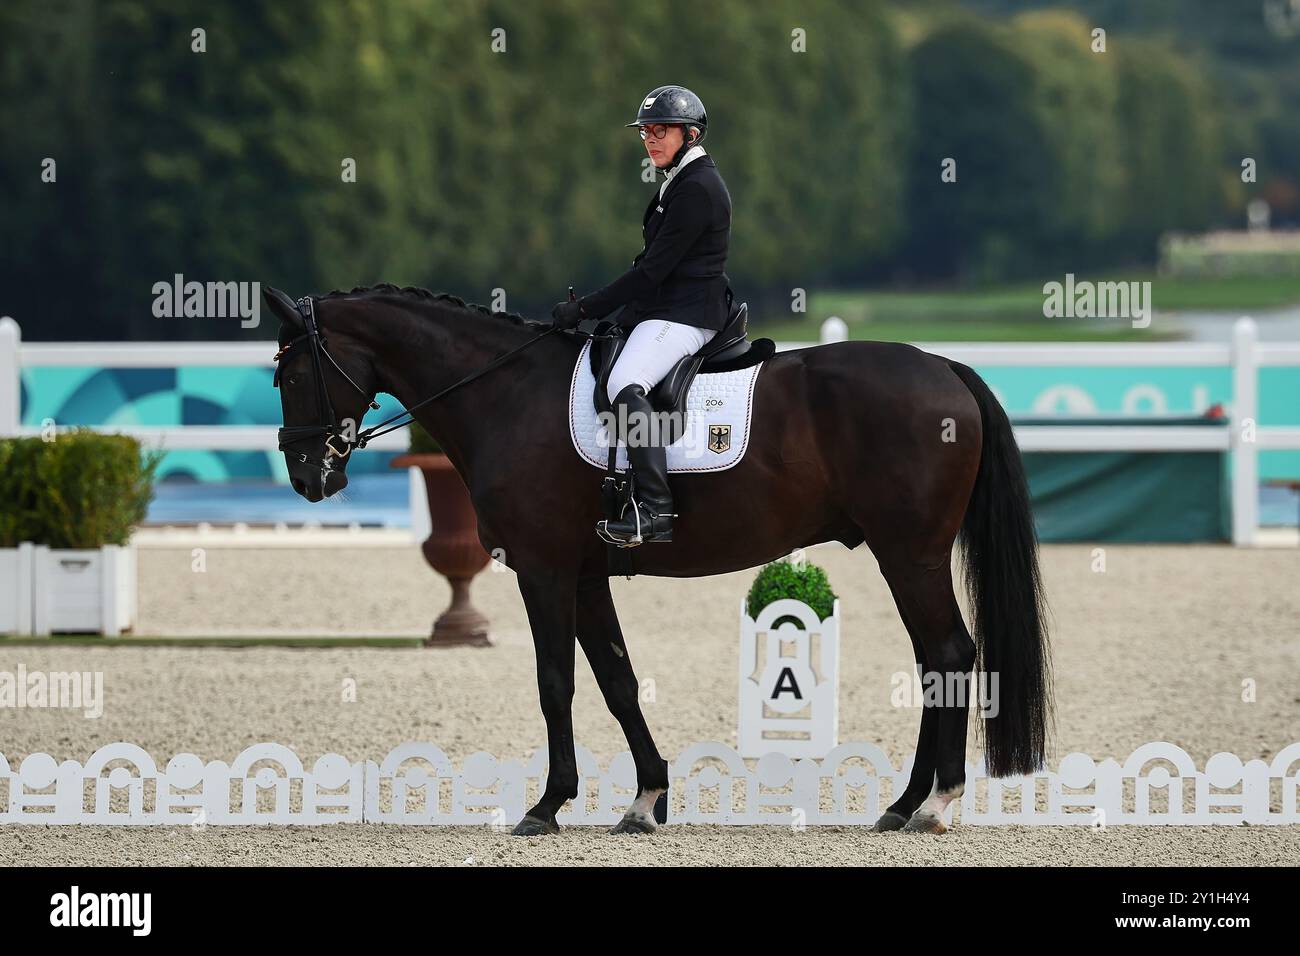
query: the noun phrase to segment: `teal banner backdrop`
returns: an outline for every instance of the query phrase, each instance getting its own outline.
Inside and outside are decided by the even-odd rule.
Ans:
[[[280,425],[278,393],[272,388],[269,368],[112,369],[37,367],[23,369],[23,423],[34,426],[49,418],[61,425]],[[1112,368],[1066,367],[979,367],[1013,418],[1109,416],[1198,415],[1211,405],[1231,403],[1231,372],[1228,368],[1146,367]],[[281,456],[275,452],[173,451],[166,455],[159,475],[220,482],[241,479],[286,480]],[[1300,369],[1268,367],[1260,369],[1260,425],[1300,425]],[[1300,452],[1273,451],[1260,454],[1260,479],[1300,478]],[[365,453],[348,466],[352,474],[386,472],[391,453]],[[381,395],[381,412],[371,414],[378,420],[400,410],[395,398]]]

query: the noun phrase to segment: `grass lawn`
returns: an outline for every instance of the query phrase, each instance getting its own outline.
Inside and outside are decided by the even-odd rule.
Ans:
[[[831,314],[847,322],[850,338],[895,341],[1156,341],[1178,338],[1178,332],[1156,321],[1148,329],[1134,329],[1129,321],[1120,319],[1050,319],[1042,316],[1045,281],[1065,281],[1062,275],[1040,281],[966,290],[914,291],[828,290],[810,294],[808,315],[796,318],[755,315],[754,333],[784,341],[816,341],[821,322]],[[1170,278],[1144,272],[1100,275],[1077,275],[1076,280],[1111,281],[1150,281],[1152,300],[1157,311],[1166,313],[1191,310],[1218,311],[1241,314],[1300,303],[1300,280],[1294,277]]]

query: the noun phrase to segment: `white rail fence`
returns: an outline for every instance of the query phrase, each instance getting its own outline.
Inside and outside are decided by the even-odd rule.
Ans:
[[[1131,425],[1066,426],[1022,425],[1014,429],[1021,448],[1027,451],[1221,451],[1231,456],[1233,542],[1238,545],[1254,545],[1258,534],[1258,452],[1265,450],[1300,450],[1300,426],[1258,426],[1259,368],[1266,366],[1300,366],[1300,343],[1260,342],[1254,320],[1244,317],[1235,323],[1232,343],[1103,344],[1039,343],[924,343],[925,349],[975,367],[1051,366],[1143,367],[1148,366],[1231,367],[1234,389],[1228,429]],[[19,327],[9,316],[0,318],[0,437],[39,434],[40,428],[20,425],[20,375],[22,368],[46,366],[87,366],[103,368],[196,366],[273,367],[270,343],[23,343]],[[130,435],[150,446],[170,449],[275,450],[277,426],[176,426],[104,426],[101,430]],[[838,318],[829,318],[821,327],[821,343],[845,340],[848,328]],[[378,438],[368,448],[380,451],[404,451],[407,439],[400,431]],[[818,343],[780,343],[784,350]],[[412,485],[412,502],[417,505],[421,489]]]
[[[132,743],[112,743],[98,749],[84,764],[39,753],[28,755],[14,771],[0,753],[0,825],[311,825],[364,822],[407,825],[512,827],[544,789],[548,755],[543,747],[523,762],[476,752],[458,765],[432,743],[410,742],[396,747],[378,762],[325,753],[309,769],[291,749],[275,743],[256,744],[228,763],[180,753],[160,769],[148,752]],[[981,763],[967,766],[966,792],[945,811],[945,821],[973,825],[1267,825],[1300,824],[1300,743],[1290,744],[1268,762],[1218,752],[1199,770],[1188,754],[1170,742],[1142,744],[1122,762],[1073,753],[1061,759],[1057,770],[1019,778],[989,779]],[[911,756],[896,770],[883,751],[870,743],[843,743],[820,761],[770,754],[749,764],[725,744],[712,742],[690,745],[669,767],[668,822],[678,824],[812,826],[873,824],[911,776]],[[636,794],[636,770],[629,752],[616,755],[605,770],[590,752],[578,746],[579,795],[557,815],[563,825],[611,825],[620,819]]]

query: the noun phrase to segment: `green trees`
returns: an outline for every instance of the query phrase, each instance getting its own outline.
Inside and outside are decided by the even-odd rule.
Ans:
[[[1202,77],[1184,60],[1153,43],[1132,40],[1115,52],[1119,83],[1118,124],[1122,132],[1119,164],[1124,176],[1119,204],[1121,218],[1115,231],[1119,245],[1128,255],[1149,257],[1162,231],[1201,229],[1223,210],[1225,182],[1235,178],[1240,168],[1224,153],[1216,110],[1211,109],[1212,97]]]
[[[639,221],[651,185],[642,177],[644,154],[633,131],[624,129],[642,92],[671,79],[701,92],[715,117],[709,139],[736,198],[734,277],[741,288],[851,280],[891,251],[900,231],[901,135],[909,118],[901,51],[880,1],[819,0],[798,6],[663,0],[630,6],[612,0],[564,0],[546,5],[455,0],[223,8],[193,0],[72,2],[50,18],[34,0],[20,0],[5,7],[4,127],[21,133],[4,149],[3,174],[15,194],[9,217],[13,249],[0,266],[5,310],[19,317],[32,337],[210,338],[236,334],[229,326],[153,319],[148,308],[152,284],[180,272],[193,279],[261,280],[298,292],[386,280],[449,290],[481,302],[503,287],[511,308],[544,309],[572,282],[585,289],[612,280],[640,248]],[[58,184],[39,182],[39,160],[48,155],[58,160]],[[355,161],[356,182],[342,181],[343,161]],[[793,50],[795,29],[807,36],[806,53]],[[204,30],[204,52],[195,52],[194,29]]]
[[[640,248],[639,220],[650,190],[640,143],[626,124],[642,92],[668,81],[699,91],[711,111],[709,142],[735,199],[730,275],[744,296],[898,276],[996,278],[1152,256],[1160,231],[1203,226],[1221,214],[1241,157],[1225,156],[1224,133],[1281,152],[1292,136],[1279,121],[1255,128],[1212,89],[1202,65],[1154,41],[1111,35],[1105,55],[1091,52],[1088,20],[1059,11],[983,19],[941,2],[906,8],[881,0],[651,1],[630,5],[612,0],[447,0],[222,6],[191,0],[11,0],[0,8],[0,182],[4,190],[0,312],[17,317],[31,338],[221,338],[240,334],[218,320],[161,320],[150,315],[151,287],[178,272],[197,280],[260,280],[297,293],[385,281],[424,285],[486,303],[502,287],[510,309],[541,313],[572,283],[585,290],[611,280]],[[57,161],[57,183],[40,180],[45,157]],[[956,159],[957,181],[941,182],[941,161]]]
[[[970,20],[939,28],[912,50],[917,122],[912,150],[914,223],[907,258],[930,274],[992,279],[1150,257],[1160,232],[1203,226],[1222,203],[1220,182],[1225,168],[1209,93],[1186,62],[1148,41],[1112,42],[1106,53],[1093,52],[1088,25],[1076,15],[1054,12],[1021,15],[1008,23]],[[940,158],[956,158],[957,182],[940,182]]]
[[[910,154],[910,230],[903,262],[923,276],[965,275],[982,279],[1034,268],[1027,251],[1037,248],[1053,213],[1051,136],[1034,110],[1030,94],[1034,81],[1033,66],[1019,53],[1004,28],[975,20],[939,29],[915,47],[910,58],[915,99],[915,119]],[[941,176],[946,161],[952,162],[947,180]]]

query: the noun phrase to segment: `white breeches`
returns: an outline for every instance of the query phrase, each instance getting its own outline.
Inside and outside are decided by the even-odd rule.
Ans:
[[[715,331],[662,320],[649,319],[641,322],[634,327],[608,378],[608,397],[612,403],[621,390],[631,384],[639,384],[647,394],[662,380],[679,360],[695,353],[716,335]]]

